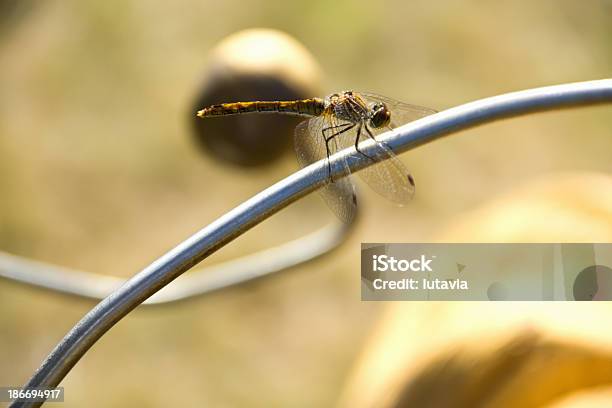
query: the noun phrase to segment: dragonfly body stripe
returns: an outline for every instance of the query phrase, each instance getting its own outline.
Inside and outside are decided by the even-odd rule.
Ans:
[[[310,116],[318,116],[322,114],[325,109],[325,104],[323,100],[319,98],[306,99],[293,101],[265,101],[243,102],[227,103],[210,106],[198,112],[198,117],[203,117],[222,116],[249,113],[265,112],[297,115]]]

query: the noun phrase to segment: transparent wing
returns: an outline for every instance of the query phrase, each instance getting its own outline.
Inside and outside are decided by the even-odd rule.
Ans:
[[[361,178],[376,192],[386,198],[398,204],[405,204],[414,197],[415,187],[414,180],[406,167],[387,145],[382,142],[378,142],[377,146],[379,150],[375,152],[374,157],[382,158],[383,160],[358,172]],[[360,141],[367,140],[379,134],[409,122],[437,112],[428,108],[407,104],[374,94],[361,94],[367,102],[384,102],[392,114],[389,128],[372,128],[365,123],[359,135]],[[354,130],[352,143],[354,144],[357,137],[357,129]],[[347,136],[342,142],[347,146],[350,141]]]
[[[423,117],[436,113],[438,112],[433,109],[421,106],[409,104],[402,102],[383,96],[371,93],[360,93],[367,102],[384,102],[391,111],[391,122],[390,127],[394,128]]]
[[[317,161],[327,158],[327,151],[322,131],[329,128],[326,132],[327,135],[332,134],[339,129],[343,128],[340,123],[332,119],[328,120],[322,116],[319,116],[302,122],[296,127],[294,139],[297,157],[301,167],[305,167]],[[322,197],[331,210],[344,222],[349,223],[355,218],[357,201],[354,186],[349,177],[345,177],[334,181],[319,190]],[[334,139],[329,143],[330,155],[339,150],[339,145]],[[325,168],[326,176],[329,176],[327,168]],[[344,164],[348,171],[348,166],[345,162]],[[337,130],[333,128],[340,126]]]

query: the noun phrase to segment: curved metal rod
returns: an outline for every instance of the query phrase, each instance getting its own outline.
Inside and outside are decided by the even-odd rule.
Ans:
[[[165,287],[143,302],[143,305],[160,305],[200,296],[232,286],[268,276],[272,274],[304,263],[331,251],[344,241],[352,226],[335,220],[321,228],[306,235],[274,247],[227,261],[198,269],[170,285]],[[0,278],[83,298],[98,300],[102,300],[127,281],[118,277],[71,269],[33,260],[0,251]]]
[[[119,320],[153,294],[199,262],[238,236],[293,202],[317,189],[328,182],[327,163],[323,159],[291,175],[256,195],[218,219],[183,242],[130,279],[120,288],[105,299],[84,316],[54,349],[29,381],[25,387],[56,386],[92,345]],[[403,152],[461,130],[503,118],[539,111],[578,106],[612,102],[612,80],[607,79],[526,90],[480,100],[450,109],[405,125],[381,135],[379,139],[386,143],[397,153]],[[350,170],[356,171],[370,165],[371,161],[363,155],[357,155],[353,146],[331,156],[330,162],[334,180],[347,175],[347,170],[342,160],[347,160]],[[360,150],[369,155],[379,156],[375,145],[371,140],[360,145]],[[42,403],[14,403],[12,407],[38,406]]]

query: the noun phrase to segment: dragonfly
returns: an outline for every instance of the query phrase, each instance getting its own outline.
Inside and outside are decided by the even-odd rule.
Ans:
[[[375,138],[381,133],[394,129],[398,126],[434,113],[433,109],[401,102],[379,95],[368,93],[360,93],[348,90],[330,95],[324,98],[313,98],[289,101],[258,101],[225,103],[213,105],[198,111],[197,116],[204,118],[253,113],[276,113],[310,117],[295,128],[294,143],[298,161],[302,167],[323,159],[327,159],[327,169],[330,180],[320,191],[324,200],[339,219],[347,223],[352,222],[356,214],[357,202],[355,186],[350,177],[332,179],[330,156],[343,149],[354,146],[356,154],[361,154],[374,163],[358,172],[359,176],[376,192],[393,202],[402,205],[410,201],[415,193],[415,180],[405,166],[385,143]],[[374,140],[374,155],[363,152],[360,148],[360,142],[368,139]],[[344,168],[346,175],[351,173],[348,164],[345,159],[341,164]]]

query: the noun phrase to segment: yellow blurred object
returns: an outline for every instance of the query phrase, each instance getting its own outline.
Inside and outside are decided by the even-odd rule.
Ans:
[[[512,302],[483,304],[478,302],[445,303],[429,302],[397,302],[389,304],[382,321],[375,331],[362,356],[340,402],[339,407],[488,407],[542,407],[572,393],[598,386],[612,386],[612,327],[608,323],[612,307],[609,303]],[[441,235],[441,242],[548,242],[609,241],[612,237],[612,176],[596,173],[570,173],[546,177],[519,188],[466,216]]]
[[[211,77],[216,78],[232,75],[262,75],[282,78],[299,90],[316,92],[321,79],[321,69],[313,56],[299,41],[282,31],[271,29],[256,28],[244,30],[233,34],[221,41],[211,53],[209,70]]]
[[[547,405],[546,408],[591,408],[612,407],[612,387],[599,387],[594,389],[573,394],[556,402],[551,405]]]
[[[205,121],[195,117],[195,113],[203,107],[219,103],[258,100],[286,100],[301,99],[318,95],[320,91],[321,69],[312,54],[299,42],[287,34],[277,30],[265,29],[250,29],[235,33],[220,42],[211,52],[204,83],[189,113],[194,125],[196,139],[219,159],[245,166],[251,166],[267,164],[277,158],[292,145],[294,127],[304,118],[288,117],[277,115],[226,117]]]
[[[547,176],[528,183],[505,195],[494,200],[487,205],[465,216],[447,229],[438,240],[444,242],[612,242],[612,177],[606,173],[570,173]]]

